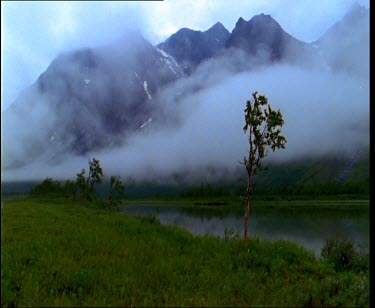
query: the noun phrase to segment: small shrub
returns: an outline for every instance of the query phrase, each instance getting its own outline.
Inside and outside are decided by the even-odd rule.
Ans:
[[[51,178],[46,178],[42,183],[38,184],[33,188],[30,191],[30,195],[33,196],[47,195],[49,196],[54,195],[58,196],[63,194],[63,190],[61,185],[58,181],[54,180]]]
[[[332,238],[330,239],[326,239],[321,253],[321,257],[325,260],[332,263],[335,270],[340,271],[350,270],[359,271],[368,269],[368,254],[366,254],[364,250],[360,251],[357,250],[354,243],[348,239],[340,240],[336,238]]]
[[[235,230],[232,226],[231,228],[225,227],[224,232],[224,239],[226,240],[235,239],[239,239],[240,237],[239,233],[235,231]]]
[[[66,198],[72,198],[73,203],[74,202],[76,197],[77,191],[77,186],[75,182],[70,180],[66,180],[65,184],[62,187],[62,189]]]

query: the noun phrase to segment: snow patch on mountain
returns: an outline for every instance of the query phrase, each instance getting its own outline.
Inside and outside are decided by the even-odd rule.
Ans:
[[[141,80],[137,73],[135,71],[134,73],[139,81],[141,82]]]
[[[151,100],[152,98],[149,92],[148,91],[148,86],[147,81],[144,81],[143,84],[144,89],[146,93],[147,94],[149,99]]]
[[[170,64],[170,63],[167,59],[166,61],[169,66],[169,67],[176,76],[178,76],[176,72],[172,67]]]
[[[145,127],[146,125],[152,121],[152,118],[149,118],[148,121],[147,121],[140,126],[139,129],[141,129]]]
[[[157,51],[165,58],[161,58],[161,60],[168,64],[169,67],[172,72],[177,76],[179,76],[178,75],[174,69],[173,69],[172,65],[176,66],[174,67],[179,67],[179,65],[175,59],[169,54],[162,50],[158,48],[157,47]]]
[[[170,55],[164,51],[158,48],[157,47],[157,51],[163,55],[163,57],[167,58],[171,56]]]

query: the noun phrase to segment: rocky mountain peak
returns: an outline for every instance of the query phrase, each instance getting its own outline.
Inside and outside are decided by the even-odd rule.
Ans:
[[[239,28],[245,25],[246,25],[246,21],[241,17],[240,17],[237,22],[235,26],[235,28]]]
[[[205,60],[214,56],[221,52],[224,48],[227,40],[231,33],[219,22],[217,23],[205,31],[197,31],[186,28],[181,29],[165,41],[157,46],[159,48],[170,54],[172,56],[185,67],[185,73],[189,74],[193,71],[195,67]]]
[[[222,23],[218,22],[216,23],[210,28],[205,32],[214,32],[212,31],[216,32],[218,31],[229,32],[224,26]]]
[[[269,15],[263,14],[264,13],[257,15],[256,15],[252,18],[251,18],[247,24],[247,27],[254,33],[258,32],[266,34],[271,34],[277,32],[281,33],[284,32],[284,31],[278,23]]]
[[[226,43],[226,48],[232,48],[232,47],[241,49],[252,55],[256,55],[260,50],[265,51],[271,61],[276,60],[280,60],[283,56],[286,45],[288,45],[292,40],[294,45],[298,45],[303,43],[298,41],[285,32],[277,22],[270,16],[263,13],[255,16],[246,22],[242,17],[237,21],[236,25]]]

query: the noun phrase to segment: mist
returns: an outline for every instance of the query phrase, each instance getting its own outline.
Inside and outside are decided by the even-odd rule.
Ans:
[[[355,77],[343,72],[333,72],[328,69],[316,68],[304,68],[287,64],[260,66],[253,70],[236,73],[231,71],[232,66],[218,66],[219,62],[207,63],[190,77],[182,79],[162,91],[155,100],[155,117],[145,128],[129,138],[123,147],[88,153],[84,157],[74,156],[65,156],[57,162],[49,163],[37,162],[22,168],[10,170],[3,170],[2,178],[9,181],[42,179],[49,177],[60,179],[73,178],[83,168],[87,169],[87,162],[89,158],[95,157],[99,159],[106,175],[120,175],[125,178],[148,179],[186,170],[201,170],[206,166],[219,166],[223,168],[235,169],[248,151],[247,136],[243,133],[245,103],[254,90],[267,96],[272,107],[281,110],[285,121],[282,131],[288,142],[285,150],[271,151],[266,159],[270,163],[295,160],[307,156],[331,154],[344,155],[357,147],[369,145],[369,81],[365,78]],[[33,132],[39,130],[33,123]],[[164,115],[168,115],[166,122]]]
[[[282,111],[285,122],[282,130],[288,141],[286,149],[268,153],[268,162],[291,161],[302,157],[332,154],[343,155],[348,154],[356,147],[369,145],[369,84],[365,80],[353,78],[346,74],[304,69],[284,64],[264,67],[252,72],[245,72],[224,77],[213,85],[208,81],[211,86],[186,96],[169,110],[170,116],[179,119],[180,126],[155,126],[142,134],[133,137],[125,147],[102,155],[103,160],[123,162],[113,170],[124,168],[125,174],[135,175],[147,178],[152,173],[171,173],[175,171],[194,168],[198,170],[208,165],[220,166],[226,168],[236,167],[248,151],[247,136],[243,133],[245,103],[253,91],[266,95],[271,106]],[[215,71],[215,79],[220,79],[218,71]],[[167,96],[160,101],[167,102]],[[166,93],[170,93],[171,89],[167,89]]]
[[[233,50],[201,64],[192,75],[177,80],[153,95],[146,107],[151,109],[152,120],[126,139],[122,146],[86,153],[83,157],[63,154],[74,137],[56,141],[53,146],[45,144],[41,141],[55,137],[47,136],[45,131],[64,129],[55,125],[57,117],[69,116],[69,112],[56,115],[49,110],[54,98],[41,95],[35,88],[24,92],[24,99],[33,101],[26,113],[20,114],[17,106],[13,106],[13,115],[22,121],[9,121],[11,127],[5,127],[10,133],[6,141],[2,140],[2,164],[8,160],[26,161],[33,151],[41,147],[45,149],[43,157],[28,163],[24,168],[2,169],[2,181],[39,180],[49,177],[62,180],[76,177],[76,173],[88,167],[88,159],[94,157],[100,160],[105,176],[115,175],[140,180],[160,180],[177,173],[204,178],[207,167],[218,168],[225,174],[238,171],[239,163],[248,152],[248,137],[243,133],[245,104],[254,91],[266,95],[272,108],[281,110],[285,123],[281,130],[287,140],[286,148],[272,153],[270,149],[264,163],[277,163],[327,155],[348,156],[353,150],[369,146],[369,58],[355,56],[368,54],[368,46],[364,46],[352,50],[352,54],[345,54],[346,67],[342,70],[332,68],[324,57],[312,58],[303,58],[294,64],[283,62],[276,64],[268,64],[266,51],[260,51],[257,57],[250,58],[243,51]],[[81,110],[81,121],[87,121],[93,132],[93,142],[105,140],[106,134],[94,110]],[[89,85],[94,87],[90,95],[109,97],[109,82],[101,72],[95,72]],[[106,69],[121,69],[125,65],[120,55],[113,56],[113,46],[100,49],[102,59],[108,57],[111,63]],[[87,78],[74,68],[67,67],[78,81]],[[121,74],[115,70],[117,82],[125,82]],[[12,127],[12,122],[22,123],[22,128],[17,130]],[[33,140],[30,146],[26,146],[24,140]],[[333,48],[329,51],[331,57],[335,57]],[[52,154],[56,151],[60,153],[58,159]],[[132,50],[127,50],[127,55],[132,55]],[[126,60],[132,62],[130,56]],[[291,50],[291,55],[297,55]]]

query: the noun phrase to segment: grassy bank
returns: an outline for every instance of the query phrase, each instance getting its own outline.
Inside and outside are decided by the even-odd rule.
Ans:
[[[175,226],[162,226],[155,217],[137,218],[89,206],[73,205],[62,199],[56,200],[24,198],[3,201],[2,206],[2,291],[1,296],[2,306],[310,306],[369,306],[369,273],[367,261],[352,258],[353,267],[341,268],[333,262],[316,258],[314,254],[295,244],[283,241],[270,242],[251,239],[246,247],[240,239],[228,237],[221,239],[207,236],[197,237]]]

